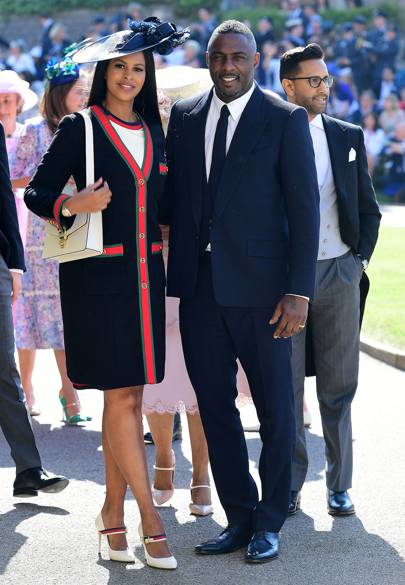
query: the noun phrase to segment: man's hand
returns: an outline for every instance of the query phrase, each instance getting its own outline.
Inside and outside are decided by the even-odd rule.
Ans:
[[[269,324],[272,325],[278,322],[278,325],[273,336],[275,339],[280,338],[287,338],[299,332],[305,326],[308,310],[308,301],[303,298],[291,295],[284,295],[283,297],[277,305]]]
[[[68,200],[63,205],[74,215],[81,213],[91,213],[104,210],[106,209],[111,200],[112,194],[107,182],[100,177],[95,183],[76,193]]]
[[[22,274],[11,271],[12,281],[12,303],[14,304],[20,296],[22,288]]]

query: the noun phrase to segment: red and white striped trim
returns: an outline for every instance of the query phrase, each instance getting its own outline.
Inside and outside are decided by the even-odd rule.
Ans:
[[[91,110],[112,144],[117,150],[132,172],[136,187],[137,260],[138,272],[138,289],[140,309],[142,344],[145,375],[145,383],[156,384],[156,376],[151,308],[150,301],[147,255],[147,180],[152,169],[153,155],[153,147],[151,135],[149,130],[143,121],[143,126],[145,134],[145,155],[141,169],[125,146],[103,110],[98,106],[91,106]]]
[[[54,218],[58,225],[60,225],[60,214],[63,203],[68,199],[70,199],[70,196],[65,194],[61,194],[56,200],[54,203],[53,210],[53,214]]]

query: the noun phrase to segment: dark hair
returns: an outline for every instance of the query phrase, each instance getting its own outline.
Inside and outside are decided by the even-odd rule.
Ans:
[[[324,53],[321,47],[315,43],[311,43],[304,47],[296,47],[287,51],[281,56],[280,65],[280,80],[295,76],[299,71],[299,67],[301,62],[309,60],[322,59],[324,58]]]
[[[371,116],[374,120],[375,127],[374,128],[375,130],[379,129],[379,122],[378,117],[376,113],[372,111],[370,111],[362,117],[362,127],[365,128],[365,122],[366,118]]]
[[[209,53],[212,44],[220,34],[240,34],[246,38],[251,49],[255,52],[257,51],[257,46],[256,41],[252,32],[245,24],[236,20],[227,20],[219,25],[213,32],[208,42],[207,49]]]
[[[69,83],[60,85],[51,85],[48,83],[40,103],[39,108],[42,117],[46,120],[51,131],[53,134],[55,132],[61,119],[66,115],[71,114],[67,109],[65,101],[68,94],[77,81],[77,79]]]
[[[133,104],[133,112],[138,113],[148,121],[153,121],[161,124],[158,106],[155,72],[155,67],[153,55],[151,50],[142,51],[145,59],[145,81],[141,91],[136,97]],[[88,105],[97,105],[102,106],[106,96],[106,85],[105,76],[107,68],[111,60],[105,60],[97,63],[89,96]]]

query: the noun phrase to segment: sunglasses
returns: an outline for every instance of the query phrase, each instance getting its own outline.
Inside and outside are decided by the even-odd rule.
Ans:
[[[309,84],[312,88],[317,88],[321,85],[322,81],[328,88],[332,87],[334,79],[333,77],[328,75],[322,78],[318,76],[302,77],[287,78],[285,79],[292,80],[308,80]]]

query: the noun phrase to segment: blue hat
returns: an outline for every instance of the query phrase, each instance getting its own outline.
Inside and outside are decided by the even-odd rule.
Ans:
[[[67,56],[60,61],[52,58],[47,64],[45,70],[46,77],[48,80],[51,86],[62,85],[70,83],[77,80],[80,74],[78,65],[72,61],[71,57]]]
[[[163,55],[171,53],[174,48],[184,43],[188,38],[190,34],[187,30],[182,30],[178,31],[176,25],[170,22],[161,22],[157,17],[151,17],[141,21],[128,20],[129,30],[120,31],[107,36],[89,44],[75,52],[72,57],[76,63],[87,63],[108,60],[154,48],[158,53]]]

